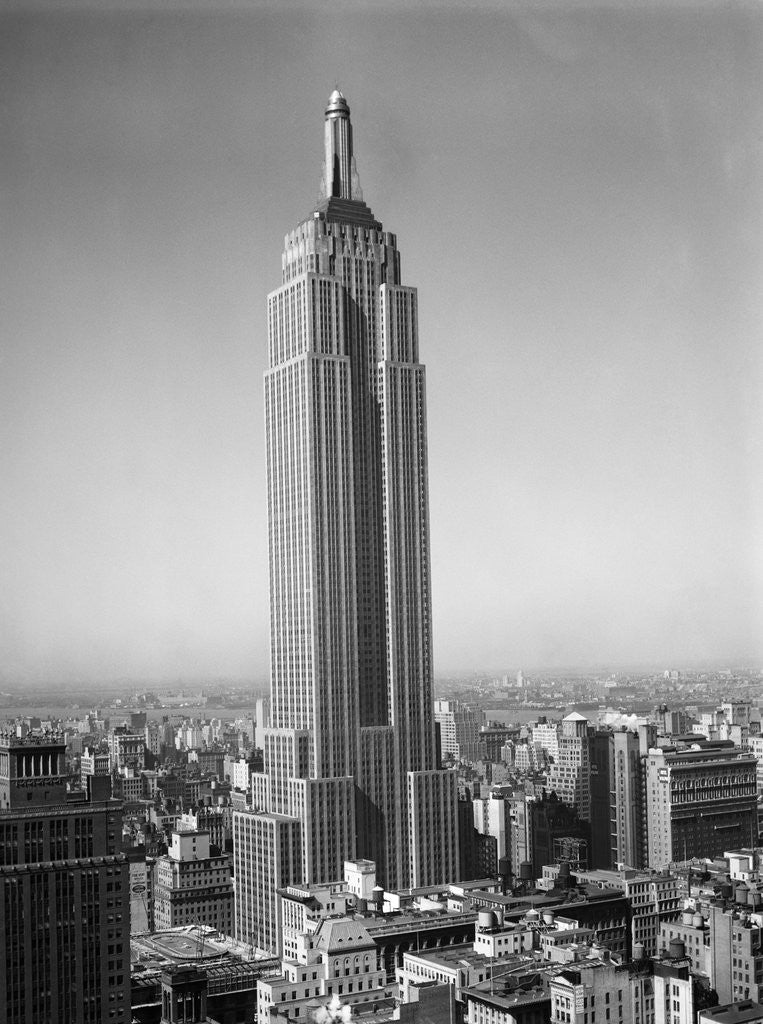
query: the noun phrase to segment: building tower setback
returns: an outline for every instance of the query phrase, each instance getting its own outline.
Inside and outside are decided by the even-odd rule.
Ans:
[[[326,108],[324,191],[316,210],[285,238],[281,285],[268,299],[269,366],[265,381],[271,632],[271,724],[264,732],[265,774],[254,786],[258,811],[302,821],[301,881],[318,882],[341,878],[344,861],[364,857],[376,861],[379,878],[389,887],[428,884],[455,877],[457,861],[455,778],[437,764],[433,698],[425,372],[418,355],[417,291],[402,284],[396,237],[383,229],[364,202],[357,183],[349,105],[336,89]]]

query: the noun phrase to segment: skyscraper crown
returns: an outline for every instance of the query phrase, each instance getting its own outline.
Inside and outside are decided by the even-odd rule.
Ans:
[[[325,157],[321,188],[320,202],[332,199],[363,201],[363,196],[360,188],[353,150],[353,138],[350,117],[350,109],[346,99],[339,89],[335,89],[330,95],[325,112]]]

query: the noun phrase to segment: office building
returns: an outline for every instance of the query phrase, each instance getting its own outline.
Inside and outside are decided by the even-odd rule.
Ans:
[[[108,743],[112,769],[128,768],[139,771],[145,768],[145,728],[139,734],[126,725],[116,727],[109,732]]]
[[[167,855],[158,858],[155,867],[154,902],[154,920],[156,929],[161,930],[192,924],[209,926],[225,935],[233,933],[233,905],[234,897],[229,856],[211,852],[209,833],[201,831],[174,831]]]
[[[685,734],[690,731],[689,717],[684,709],[671,709],[665,704],[661,704],[655,710],[652,717],[656,728],[660,735],[668,737]]]
[[[230,807],[222,804],[217,805],[202,805],[181,815],[178,824],[178,831],[203,831],[209,834],[210,845],[217,848],[220,853],[230,847],[232,812]]]
[[[508,857],[512,868],[512,872],[517,880],[520,876],[520,867],[525,864],[525,876],[524,881],[531,881],[533,876],[532,814],[535,798],[526,794],[523,790],[516,790],[513,796],[509,798],[509,842]]]
[[[577,712],[572,712],[564,718],[559,729],[557,758],[550,768],[548,785],[565,804],[575,807],[580,818],[585,821],[591,821],[590,754],[589,724],[587,719]]]
[[[244,757],[236,758],[225,756],[223,764],[223,770],[224,778],[231,783],[233,788],[245,793],[249,790],[250,786],[251,766]]]
[[[86,746],[81,756],[80,763],[80,779],[83,790],[87,788],[89,776],[95,776],[110,777],[111,771],[111,758],[109,752],[103,751],[98,751],[93,748]]]
[[[434,717],[440,728],[440,738],[442,755],[452,755],[455,760],[473,761],[486,757],[486,747],[481,732],[485,725],[485,715],[483,711],[460,701],[438,700],[434,702]]]
[[[684,943],[679,939],[672,939],[666,950],[653,960],[655,1024],[693,1024],[697,1019],[698,1012],[717,1001],[717,995],[711,990],[706,978],[692,972],[692,959],[687,955]]]
[[[121,853],[121,809],[119,801],[90,799],[85,791],[67,792],[64,741],[58,735],[29,733],[22,738],[4,732],[0,736],[0,979],[0,1019],[6,1024],[98,1024],[130,1021],[129,878],[127,858]]]
[[[643,756],[646,752],[637,733],[620,729],[612,734],[611,745],[612,809],[611,832],[611,866],[625,865],[636,868],[645,867]]]
[[[586,869],[588,865],[588,846],[590,839],[590,827],[588,822],[581,820],[574,806],[562,802],[553,791],[550,796],[534,801],[531,806],[531,822],[530,826],[532,857],[535,877],[541,874],[543,865],[558,863],[563,860],[574,861],[575,869]]]
[[[153,878],[154,858],[147,859],[145,846],[138,846],[126,849],[125,854],[127,859],[129,872],[130,928],[131,934],[143,933],[153,929],[154,924],[153,905]]]
[[[553,1024],[585,1024],[598,1020],[612,1024],[630,1024],[635,1018],[629,972],[626,966],[612,961],[608,951],[602,951],[597,958],[593,950],[584,960],[573,959],[566,969],[550,980],[549,991],[551,1010],[549,1021]]]
[[[647,956],[655,956],[658,952],[661,944],[662,928],[669,922],[676,921],[680,915],[680,898],[677,878],[668,872],[644,873],[625,871],[623,875],[623,889],[628,901],[632,949],[640,945]]]
[[[745,999],[763,1001],[763,927],[759,913],[754,916],[747,910],[710,906],[707,912],[707,972],[721,1002]]]
[[[301,880],[301,851],[302,833],[301,822],[293,817],[271,814],[262,814],[247,810],[233,811],[234,902],[235,916],[234,932],[237,939],[256,949],[283,953],[283,924],[281,902],[276,891]]]
[[[394,888],[457,876],[456,787],[452,776],[439,768],[433,712],[430,559],[427,470],[425,371],[419,360],[416,290],[402,284],[396,237],[383,229],[363,200],[355,170],[349,106],[337,90],[330,96],[325,119],[325,178],[322,198],[314,212],[285,238],[281,285],[268,299],[269,368],[265,381],[271,628],[271,699],[269,727],[263,730],[264,774],[252,784],[256,812],[273,816],[271,836],[285,818],[299,823],[298,877],[309,883],[341,878],[345,859],[374,859],[381,881]]]
[[[474,797],[472,801],[474,820],[474,827],[480,834],[494,836],[496,840],[496,855],[498,859],[510,856],[510,849],[511,811],[510,797],[499,790],[491,790],[483,795]]]
[[[613,834],[614,802],[615,794],[613,736],[610,730],[597,729],[590,738],[590,774],[591,842],[589,852],[590,868],[607,869],[613,866],[613,844],[616,838]]]
[[[519,729],[515,726],[502,725],[495,722],[490,722],[479,729],[479,742],[484,752],[484,758],[493,762],[506,761],[507,747],[510,751],[513,740],[518,737]]]
[[[540,747],[545,753],[547,757],[554,761],[558,760],[559,748],[559,722],[548,722],[544,719],[541,719],[531,727],[531,741],[533,746]]]
[[[162,724],[156,721],[152,721],[147,723],[144,729],[144,743],[146,751],[154,759],[158,758],[162,755],[163,747],[164,729]]]
[[[754,757],[726,741],[689,743],[650,749],[645,759],[646,804],[648,825],[648,866],[658,870],[692,858],[712,858],[722,856],[725,850],[755,845],[757,830],[756,763]]]

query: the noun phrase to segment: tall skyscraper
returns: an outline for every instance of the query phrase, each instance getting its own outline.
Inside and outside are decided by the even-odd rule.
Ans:
[[[110,797],[109,777],[89,775],[87,791],[67,791],[64,740],[56,735],[31,733],[22,738],[0,731],[0,1020],[6,1024],[100,1024],[108,1020],[127,1022],[130,1018],[129,865],[121,849],[122,807]]]
[[[611,740],[612,823],[611,836],[612,866],[620,864],[640,868],[646,866],[644,824],[645,811],[644,802],[645,789],[643,774],[643,762],[649,748],[649,727],[642,727],[638,733],[622,730],[613,733]]]
[[[321,199],[315,211],[285,238],[282,286],[268,297],[269,363],[265,386],[270,562],[271,654],[271,722],[265,733],[265,773],[254,784],[258,810],[301,822],[300,873],[304,882],[340,879],[345,859],[373,858],[382,884],[395,887],[433,883],[455,877],[458,863],[455,777],[439,769],[433,713],[429,514],[428,507],[425,371],[419,360],[416,290],[403,284],[395,235],[384,230],[362,198],[355,168],[349,106],[340,91],[333,92],[325,113],[325,168]]]
[[[614,790],[613,751],[613,735],[610,729],[596,729],[590,737],[590,814],[591,840],[589,848],[589,866],[594,869],[609,869],[613,864],[613,812]]]
[[[559,798],[567,804],[576,808],[581,819],[591,822],[590,757],[589,720],[574,710],[563,719],[558,738],[558,751],[556,759],[549,772],[548,789],[556,792]]]

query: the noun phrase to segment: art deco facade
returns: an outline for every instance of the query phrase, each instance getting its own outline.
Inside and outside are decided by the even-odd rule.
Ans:
[[[379,878],[388,886],[423,884],[455,875],[457,862],[455,780],[438,767],[432,706],[432,658],[425,371],[419,360],[416,290],[403,284],[395,236],[385,230],[362,200],[355,173],[349,107],[339,91],[332,93],[326,113],[324,191],[317,209],[285,238],[282,286],[268,297],[269,366],[265,386],[270,562],[271,654],[271,724],[265,735],[265,774],[253,783],[260,810],[302,821],[301,873],[305,882],[341,878],[344,860],[365,857],[376,860]]]

